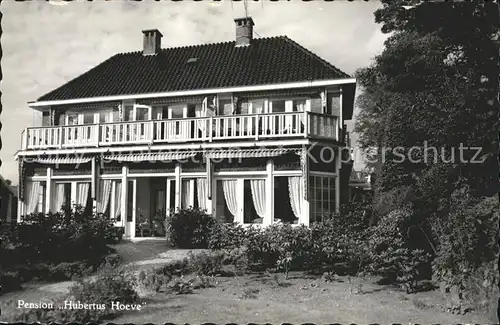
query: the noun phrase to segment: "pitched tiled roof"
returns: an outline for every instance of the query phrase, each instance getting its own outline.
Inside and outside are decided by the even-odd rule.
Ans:
[[[162,49],[157,55],[144,56],[141,51],[117,54],[85,73],[41,97],[37,101],[61,100],[107,96],[193,90],[281,83],[344,78],[350,78],[348,75],[287,37],[258,38],[253,40],[250,46],[235,47],[235,41],[219,43]]]

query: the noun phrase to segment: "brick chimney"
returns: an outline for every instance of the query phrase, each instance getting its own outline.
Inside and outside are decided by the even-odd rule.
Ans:
[[[161,39],[163,35],[156,29],[152,29],[150,30],[146,30],[142,31],[143,35],[143,55],[153,55],[158,53],[161,49]]]
[[[240,18],[234,19],[234,21],[236,25],[236,46],[249,46],[253,38],[253,29],[254,23],[252,18],[250,17],[246,17],[244,18]]]

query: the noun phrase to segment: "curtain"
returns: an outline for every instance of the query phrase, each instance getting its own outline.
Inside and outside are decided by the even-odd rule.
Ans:
[[[122,183],[120,182],[116,182],[115,193],[115,203],[114,207],[115,207],[114,215],[114,219],[118,219],[118,218],[121,214],[121,205],[122,187]]]
[[[237,215],[237,207],[238,209],[237,200],[237,181],[235,180],[222,180],[224,196],[229,211],[235,218]]]
[[[207,121],[206,119],[201,119],[202,117],[206,117],[207,116],[208,104],[207,99],[205,99],[202,104],[201,106],[197,105],[195,107],[195,117],[200,118],[199,120],[197,120],[197,125],[198,129],[203,133],[201,134],[205,134],[206,125]]]
[[[183,180],[182,183],[182,194],[181,192],[182,199],[181,208],[185,209],[192,205],[191,202],[192,202],[191,197],[191,184],[190,180]]]
[[[302,177],[298,176],[293,177],[289,177],[288,180],[289,193],[291,206],[295,216],[300,220],[303,212],[303,206],[302,201],[304,194],[304,185],[302,181]]]
[[[256,211],[259,216],[259,217],[264,218],[266,213],[266,197],[265,184],[265,180],[257,179],[251,179],[250,182],[253,201],[254,206]]]
[[[38,208],[40,190],[41,186],[40,187],[40,182],[37,181],[28,183],[27,189],[26,214],[31,214],[37,212],[37,206]]]
[[[97,201],[97,213],[105,213],[107,208],[111,192],[111,188],[112,182],[111,180],[101,180],[99,185],[99,191]]]
[[[52,199],[51,205],[53,212],[57,212],[61,210],[63,203],[64,205],[65,195],[65,184],[55,184],[55,191],[51,199]]]
[[[76,199],[76,204],[81,206],[84,208],[86,207],[87,203],[88,195],[89,193],[90,183],[78,183],[78,195]]]
[[[197,188],[198,204],[199,208],[204,210],[206,209],[207,189],[207,180],[204,178],[199,178],[195,181],[197,181]]]

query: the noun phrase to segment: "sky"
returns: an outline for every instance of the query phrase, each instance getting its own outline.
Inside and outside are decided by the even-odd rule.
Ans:
[[[149,0],[139,2],[120,0],[95,0],[91,2],[77,0],[69,3],[62,3],[55,0],[51,3],[39,0],[26,2],[2,1],[0,7],[3,14],[2,23],[2,66],[3,78],[1,85],[3,110],[1,116],[2,122],[1,175],[17,184],[17,163],[13,157],[20,148],[22,131],[27,127],[41,125],[40,116],[27,106],[27,102],[32,101],[83,73],[117,53],[142,50],[142,30],[157,28],[163,33],[162,47],[172,47],[234,40],[235,34],[234,18],[245,16],[244,2],[221,1],[185,2],[172,2],[167,0],[156,2]],[[254,21],[255,37],[266,37],[286,35],[347,73],[352,74],[358,69],[369,65],[374,56],[381,53],[386,36],[380,32],[380,26],[375,24],[373,13],[380,5],[377,1],[344,1],[326,2],[319,0],[304,2],[296,0],[273,2],[264,1],[256,2],[248,0],[247,11]]]

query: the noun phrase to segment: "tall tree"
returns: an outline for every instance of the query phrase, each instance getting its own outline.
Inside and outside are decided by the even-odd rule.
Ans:
[[[498,20],[499,8],[495,3],[477,2],[444,2],[436,3],[413,1],[393,1],[383,0],[383,7],[375,12],[375,20],[382,25],[382,31],[391,34],[385,44],[385,49],[372,65],[357,72],[357,77],[364,91],[358,102],[361,112],[357,119],[356,129],[360,134],[361,146],[378,148],[378,181],[376,187],[379,196],[401,187],[409,187],[419,195],[414,203],[425,204],[424,212],[431,212],[448,197],[458,179],[465,179],[475,196],[490,195],[498,192],[497,138],[498,134]],[[480,157],[475,157],[477,149],[462,150],[463,158],[460,162],[460,147],[481,147]],[[424,155],[424,151],[409,148],[437,147],[437,152],[430,149]],[[398,146],[407,157],[402,161],[395,150]],[[482,164],[470,162],[473,157],[477,161],[484,160]],[[455,157],[449,162],[454,151]]]

